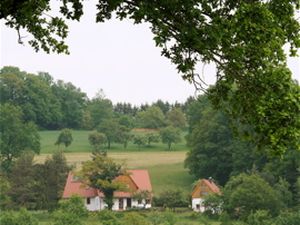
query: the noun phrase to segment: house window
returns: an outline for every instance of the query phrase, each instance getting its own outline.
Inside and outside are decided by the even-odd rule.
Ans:
[[[140,199],[138,199],[138,204],[142,204],[142,200]]]
[[[86,204],[89,205],[91,204],[91,199],[90,198],[86,198]]]
[[[146,204],[150,204],[150,199],[146,199]]]
[[[200,210],[200,204],[196,204],[196,209],[199,210]]]

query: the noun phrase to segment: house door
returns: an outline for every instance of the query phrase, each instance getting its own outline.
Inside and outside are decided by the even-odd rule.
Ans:
[[[124,209],[123,198],[119,198],[119,210],[123,210]]]
[[[131,198],[127,198],[127,208],[131,208],[132,206],[132,202]]]

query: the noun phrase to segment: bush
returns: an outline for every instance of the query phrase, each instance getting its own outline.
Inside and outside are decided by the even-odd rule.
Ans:
[[[88,212],[85,206],[84,205],[82,198],[81,198],[78,196],[72,196],[70,199],[66,200],[62,200],[60,203],[60,209],[64,212],[65,212],[76,215],[77,216],[80,218],[82,217],[86,217],[88,214]]]
[[[272,225],[271,217],[268,211],[264,210],[258,210],[255,212],[250,214],[247,219],[247,224],[250,225]]]
[[[161,193],[159,197],[152,198],[155,206],[170,208],[181,207],[187,207],[189,203],[188,204],[188,200],[183,196],[183,193],[179,190],[169,190]]]
[[[278,215],[280,208],[281,202],[276,193],[274,189],[264,180],[259,176],[255,174],[248,175],[246,174],[241,174],[235,177],[231,177],[227,183],[224,189],[223,195],[224,201],[224,210],[232,217],[240,219],[246,220],[249,215],[253,212],[259,210],[267,210],[273,215],[271,216]]]
[[[277,225],[300,225],[300,211],[296,212],[286,212],[282,213],[276,218],[275,223]]]
[[[98,217],[100,221],[102,224],[103,225],[121,225],[121,223],[116,216],[117,215],[113,212],[109,210],[104,210],[98,213]]]
[[[150,222],[147,221],[144,217],[137,213],[133,212],[126,214],[122,220],[122,225],[151,225]]]
[[[0,224],[3,225],[38,225],[38,221],[25,209],[21,209],[18,213],[8,212],[1,212],[0,220]]]
[[[75,214],[69,212],[65,212],[61,210],[56,210],[53,215],[54,221],[54,225],[83,225],[83,223],[81,221],[79,216]]]

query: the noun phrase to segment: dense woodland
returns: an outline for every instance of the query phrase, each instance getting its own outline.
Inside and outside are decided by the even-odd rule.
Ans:
[[[185,162],[185,166],[196,179],[212,177],[223,189],[223,196],[209,196],[206,203],[213,213],[222,201],[222,215],[229,218],[242,220],[252,225],[249,221],[258,219],[269,221],[281,218],[287,213],[292,218],[299,219],[300,193],[300,152],[292,147],[280,158],[271,156],[254,142],[245,135],[241,135],[240,130],[246,131],[252,129],[241,124],[238,130],[231,128],[238,122],[228,118],[224,108],[214,109],[207,95],[201,95],[196,98],[191,97],[187,99],[185,103],[177,103],[173,104],[159,100],[155,103],[138,106],[133,106],[129,103],[118,103],[114,105],[101,91],[92,99],[88,99],[86,94],[72,84],[54,80],[48,73],[29,74],[15,67],[3,67],[0,72],[1,118],[0,122],[1,132],[1,209],[19,209],[23,207],[30,210],[55,210],[60,207],[59,202],[67,173],[71,168],[67,163],[63,152],[56,152],[43,163],[39,164],[34,163],[34,153],[40,153],[39,130],[62,130],[56,144],[64,144],[68,146],[73,140],[67,138],[72,129],[83,129],[91,131],[89,141],[94,148],[94,152],[109,151],[111,143],[122,143],[125,149],[129,141],[141,146],[161,141],[168,144],[176,143],[176,133],[187,132],[186,140],[189,150]],[[170,190],[154,198],[154,206],[166,206],[171,208],[188,206],[188,199],[179,192]],[[154,131],[146,136],[132,136],[131,131],[135,128],[142,128]],[[237,211],[243,205],[243,210]],[[217,215],[207,213],[213,217]]]

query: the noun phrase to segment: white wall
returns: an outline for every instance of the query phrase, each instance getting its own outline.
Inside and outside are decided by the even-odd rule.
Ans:
[[[204,206],[203,205],[203,199],[199,198],[193,198],[192,201],[192,209],[195,211],[200,212],[204,212],[205,210]],[[197,207],[198,203],[200,206],[200,207],[198,210]]]
[[[92,197],[91,199],[90,197],[90,204],[87,204],[87,198],[84,198],[86,208],[90,211],[97,211],[105,209],[107,206],[108,205],[104,202],[103,198],[96,197]],[[112,210],[117,211],[119,210],[119,200],[122,200],[123,202],[123,210],[126,210],[127,208],[127,198],[115,198],[113,201],[113,205]],[[138,204],[138,201],[133,199],[132,198],[131,206],[132,208],[136,207],[137,208],[143,208],[146,200],[142,200],[142,204]],[[146,208],[151,208],[151,204],[146,204]]]
[[[86,208],[87,208],[87,210],[91,211],[95,211],[100,210],[100,204],[99,197],[91,197],[90,200],[90,204],[87,204],[87,198],[84,199]]]

